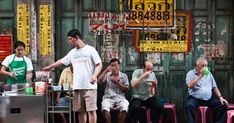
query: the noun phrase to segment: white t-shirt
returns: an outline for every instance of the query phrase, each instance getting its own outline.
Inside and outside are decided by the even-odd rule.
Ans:
[[[91,46],[87,45],[86,46],[80,49],[75,48],[70,51],[66,56],[61,59],[61,61],[64,65],[68,65],[71,63],[72,63],[73,69],[73,90],[78,89],[97,89],[97,83],[93,84],[90,83],[91,78],[94,73],[95,69],[95,66],[100,63],[101,63],[101,60],[99,55],[95,48]]]
[[[2,65],[3,65],[7,67],[9,67],[10,63],[12,62],[14,57],[15,56],[15,58],[14,61],[23,61],[23,57],[25,58],[24,59],[27,65],[27,71],[32,71],[33,70],[33,66],[31,61],[28,57],[24,56],[22,57],[18,57],[13,54],[8,56],[3,60]]]

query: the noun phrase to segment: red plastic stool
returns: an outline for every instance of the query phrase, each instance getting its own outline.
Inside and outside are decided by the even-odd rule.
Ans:
[[[150,109],[145,107],[144,105],[142,108],[143,110],[144,108],[146,112],[147,122],[148,123],[153,123],[151,122]]]
[[[234,115],[234,110],[228,110],[227,113],[228,117],[227,115],[227,123],[232,123],[232,118]]]
[[[199,106],[198,109],[200,111],[201,115],[201,117],[202,123],[206,123],[206,112],[208,108],[208,106]],[[198,113],[197,111],[196,118],[196,123],[198,123],[199,114],[198,116],[199,112]]]
[[[175,104],[171,103],[165,103],[164,105],[164,109],[167,110],[171,110],[173,113],[173,119],[174,123],[177,123],[176,108]],[[159,123],[162,123],[162,114],[160,117]]]
[[[234,104],[230,104],[229,102],[228,106],[228,110],[234,110]]]

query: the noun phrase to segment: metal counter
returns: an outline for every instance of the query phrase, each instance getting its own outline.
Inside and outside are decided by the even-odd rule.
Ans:
[[[21,95],[11,96],[0,96],[0,123],[44,123],[46,122],[45,113],[45,103],[44,96],[42,95],[36,95],[26,96],[22,94]]]

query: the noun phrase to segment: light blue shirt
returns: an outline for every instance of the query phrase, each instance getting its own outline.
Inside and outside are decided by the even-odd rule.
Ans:
[[[212,94],[212,89],[217,87],[216,83],[212,74],[210,73],[206,76],[205,74],[194,87],[190,88],[188,88],[188,91],[189,95],[197,99],[205,100],[209,100],[211,98]],[[190,70],[187,74],[186,79],[186,84],[187,84],[191,81],[195,79],[199,76],[196,70],[197,69],[192,69],[194,70]]]

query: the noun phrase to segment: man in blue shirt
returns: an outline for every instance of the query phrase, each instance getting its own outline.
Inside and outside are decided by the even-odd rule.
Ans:
[[[207,70],[208,63],[206,59],[204,58],[199,58],[196,63],[196,68],[188,72],[186,78],[186,83],[188,87],[189,96],[187,100],[186,107],[188,115],[188,122],[191,123],[195,123],[195,114],[198,106],[208,106],[214,109],[215,114],[215,123],[225,123],[227,114],[226,112],[227,110],[227,105],[228,103],[226,99],[224,99],[219,90],[213,76],[209,71],[209,75],[204,75],[205,71],[206,68]],[[212,92],[213,90],[217,97],[212,97]]]

